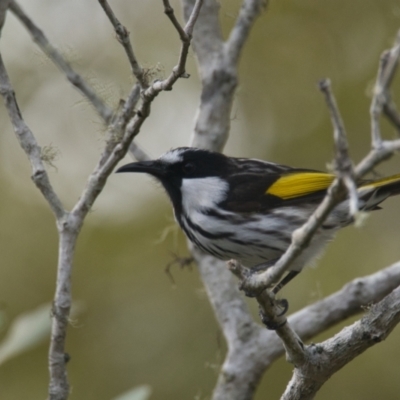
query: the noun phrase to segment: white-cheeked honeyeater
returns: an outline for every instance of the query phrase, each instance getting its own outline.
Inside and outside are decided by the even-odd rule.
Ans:
[[[252,268],[264,268],[273,264],[286,250],[290,244],[293,231],[305,223],[326,194],[327,189],[336,177],[332,174],[308,169],[300,169],[255,159],[235,158],[204,150],[183,147],[169,151],[156,160],[131,163],[119,168],[117,172],[137,172],[150,174],[161,182],[171,200],[174,210],[175,218],[191,242],[205,252],[223,260],[236,259],[246,266]],[[282,283],[286,283],[291,279],[318,255],[339,229],[352,223],[354,219],[350,216],[348,199],[336,206],[314,236],[310,244],[293,263],[287,276]],[[379,204],[390,196],[400,194],[400,174],[372,181],[364,180],[358,184],[359,208],[363,211],[372,211],[380,208]]]

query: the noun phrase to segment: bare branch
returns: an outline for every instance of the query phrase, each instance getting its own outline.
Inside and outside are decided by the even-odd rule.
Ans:
[[[49,394],[49,400],[67,399],[69,392],[69,387],[66,370],[67,356],[64,351],[66,330],[68,323],[68,317],[71,305],[70,279],[71,269],[71,260],[77,236],[64,234],[68,226],[69,214],[65,210],[60,200],[52,187],[43,164],[41,150],[33,134],[23,119],[18,106],[17,101],[0,54],[0,92],[3,97],[15,132],[21,146],[29,158],[33,170],[32,179],[47,201],[57,220],[57,227],[60,234],[59,259],[58,266],[56,292],[52,310],[53,314],[52,327],[52,334],[49,352],[49,369],[50,373]]]
[[[128,122],[133,118],[136,113],[135,109],[140,99],[141,88],[139,83],[135,83],[125,101],[121,100],[118,108],[111,122],[108,127],[106,144],[99,160],[99,165],[102,166],[108,159],[115,147],[122,138],[124,134]]]
[[[203,5],[203,0],[200,1],[196,0],[192,11],[185,26],[184,31],[186,35],[192,37],[194,27],[199,16],[200,11]]]
[[[319,82],[319,87],[325,97],[329,111],[331,115],[332,124],[334,129],[334,139],[336,150],[335,169],[344,174],[348,174],[352,172],[352,163],[349,155],[347,138],[343,122],[339,112],[337,104],[331,89],[331,83],[329,79],[325,79]]]
[[[182,58],[186,63],[186,58],[182,55],[187,52],[190,45],[190,32],[188,32],[188,42],[183,43],[182,46],[178,66],[174,67],[169,77],[162,81],[157,81],[150,85],[146,90],[142,92],[142,102],[139,109],[135,112],[133,108],[136,103],[136,90],[134,86],[130,96],[124,106],[120,119],[117,118],[113,125],[120,127],[116,130],[117,134],[117,139],[111,136],[103,153],[100,158],[99,162],[90,176],[83,192],[80,198],[72,210],[72,214],[79,219],[83,219],[92,206],[97,197],[103,188],[109,175],[120,160],[125,156],[134,137],[138,134],[143,123],[150,114],[150,105],[155,98],[161,91],[171,89],[173,84],[178,80],[185,68],[185,64],[180,65]],[[197,0],[193,14],[198,15],[198,11],[197,7],[201,6],[202,0]],[[125,117],[130,111],[133,115],[131,119]],[[119,132],[123,135],[119,138]],[[121,127],[124,128],[122,132]]]
[[[300,339],[288,324],[285,316],[284,315],[287,307],[287,303],[285,300],[284,304],[279,304],[272,293],[268,291],[263,291],[256,295],[256,299],[259,304],[259,311],[261,319],[265,326],[269,329],[275,330],[278,335],[281,339],[287,352],[288,358],[294,365],[301,364],[304,359],[304,347]],[[230,260],[228,263],[228,268],[240,281],[244,281],[251,273],[250,269],[241,265],[237,260]]]
[[[235,91],[237,84],[237,66],[229,60],[225,53],[225,45],[223,41],[219,19],[220,3],[214,0],[206,0],[199,16],[199,22],[196,26],[193,33],[193,44],[197,59],[203,87],[201,101],[195,123],[194,134],[191,141],[192,146],[221,152],[229,135],[231,111]],[[193,9],[194,0],[183,0],[185,19],[189,21],[189,16]]]
[[[250,399],[256,387],[257,382],[265,368],[261,368],[255,373],[253,364],[254,356],[261,353],[265,355],[265,348],[264,343],[260,341],[262,334],[265,330],[255,323],[249,311],[243,296],[241,296],[233,277],[226,267],[224,262],[203,253],[189,243],[189,247],[198,267],[202,279],[217,320],[228,344],[228,353],[221,371],[216,387],[212,396],[213,400],[222,400],[226,399],[237,400]],[[263,364],[267,358],[260,358],[260,364],[256,363],[258,367]]]
[[[267,8],[268,0],[244,0],[242,4],[240,12],[235,24],[226,43],[226,49],[228,56],[232,63],[238,63],[239,58],[244,45],[247,40],[253,25],[257,17],[261,14],[262,10]]]
[[[26,124],[20,112],[15,95],[2,59],[0,54],[0,93],[3,98],[16,135],[21,146],[27,155],[30,161],[32,169],[32,179],[47,201],[57,220],[61,221],[65,214],[64,208],[60,200],[52,187],[41,157],[41,150],[32,132]]]
[[[173,69],[169,77],[163,80],[154,82],[143,94],[143,98],[156,96],[159,92],[171,90],[173,84],[180,78],[188,78],[189,76],[185,70],[187,58],[192,36],[194,25],[199,15],[200,10],[204,0],[197,0],[194,6],[188,22],[183,30],[174,16],[173,11],[166,13],[174,24],[175,27],[180,26],[177,29],[181,39],[182,43],[178,64]],[[168,0],[163,3],[169,5]],[[171,14],[173,18],[171,19]]]
[[[288,320],[302,339],[307,340],[346,319],[361,312],[363,307],[370,305],[379,301],[400,285],[400,261],[375,273],[365,277],[357,278],[343,286],[343,288],[329,296],[301,310],[290,316]]]
[[[131,91],[123,105],[121,112],[116,119],[120,125],[119,125],[118,129],[123,132],[128,122],[132,118],[135,113],[135,109],[140,99],[140,95],[141,89],[139,84],[135,84],[132,88]]]
[[[256,18],[260,13],[263,7],[268,2],[259,0],[245,0],[237,21],[228,41],[224,43],[218,18],[220,3],[214,0],[206,0],[199,16],[199,21],[193,33],[193,45],[197,58],[203,86],[203,94],[196,121],[193,137],[191,141],[192,146],[221,152],[229,135],[231,111],[234,95],[238,82],[237,65],[241,51]],[[190,22],[189,15],[193,9],[194,0],[182,0],[186,19]]]
[[[164,8],[164,12],[168,17],[173,25],[177,31],[182,42],[186,40],[186,33],[179,22],[178,21],[175,15],[174,10],[170,4],[169,0],[163,0]]]
[[[272,364],[276,360],[284,354],[285,350],[274,331],[261,329],[246,317],[246,313],[242,315],[242,308],[237,309],[237,304],[244,300],[235,297],[239,292],[237,288],[227,284],[233,280],[226,273],[218,261],[209,256],[205,256],[200,267],[200,272],[204,281],[218,320],[223,328],[229,346],[229,350],[213,395],[213,400],[222,400],[226,399],[235,400],[250,399],[263,374]],[[329,328],[346,319],[363,311],[364,307],[379,301],[400,285],[400,262],[371,275],[356,279],[348,283],[339,291],[295,313],[287,319],[290,324],[302,340],[308,340],[325,331]],[[223,282],[221,290],[218,283]],[[244,325],[240,324],[243,317]],[[207,259],[216,260],[212,262]]]
[[[273,329],[281,339],[286,352],[288,361],[295,365],[302,365],[305,361],[305,357],[304,346],[300,338],[287,322],[287,321],[284,315],[287,307],[287,301],[285,301],[286,305],[280,310],[277,302],[273,293],[265,290],[258,295],[256,297],[260,310],[260,314],[262,321],[268,329]]]
[[[48,40],[44,34],[25,13],[15,0],[10,0],[10,9],[30,33],[34,42],[37,43],[42,50],[50,59],[55,65],[65,73],[68,80],[82,93],[84,97],[88,99],[98,113],[106,123],[110,122],[113,112],[100,98],[86,82],[70,65],[62,56],[59,52]]]
[[[313,399],[315,395],[324,383],[336,372],[366,350],[385,339],[400,321],[400,286],[379,303],[371,307],[364,317],[350,326],[345,328],[335,336],[321,343],[307,346],[307,360],[300,368],[296,368],[293,376],[282,398],[284,400],[307,399]]]
[[[354,178],[354,172],[353,163],[349,155],[349,149],[346,132],[344,126],[336,101],[331,89],[331,83],[329,79],[325,79],[319,82],[319,88],[325,96],[326,102],[331,115],[331,119],[334,130],[334,140],[336,152],[335,156],[334,169],[337,176],[343,183],[347,189],[349,200],[350,214],[355,217],[359,210],[358,203],[358,198],[357,187]]]
[[[356,179],[363,176],[372,170],[381,162],[389,158],[398,151],[400,150],[400,139],[390,141],[382,141],[380,147],[372,149],[368,155],[355,167],[355,173]]]
[[[148,85],[144,72],[137,59],[134,53],[131,42],[129,37],[129,33],[125,26],[123,26],[115,15],[113,11],[107,1],[108,0],[98,0],[114,28],[118,40],[124,48],[131,66],[132,71],[134,75],[144,90]]]
[[[227,269],[225,263],[201,252],[201,251],[192,245],[190,245],[193,256],[198,264],[200,273],[205,283],[205,286],[218,321],[224,327],[223,332],[231,348],[236,347],[235,344],[243,344],[244,330],[248,332],[262,330],[254,321],[242,296],[238,296],[239,292],[234,282],[232,275]]]
[[[210,68],[211,62],[216,59],[216,55],[222,53],[223,41],[221,29],[218,16],[220,5],[216,0],[204,0],[204,3],[199,14],[198,21],[193,32],[193,44],[197,59],[199,64],[199,68],[202,79],[206,78],[206,70]],[[186,22],[189,21],[195,5],[195,0],[182,0]]]
[[[69,360],[69,356],[65,351],[65,347],[67,328],[69,324],[69,317],[72,303],[71,288],[72,259],[79,231],[83,221],[77,221],[72,218],[69,212],[62,223],[58,224],[59,240],[59,250],[57,270],[57,278],[56,289],[52,309],[52,318],[51,337],[49,349],[49,372],[50,376],[49,387],[49,400],[64,400],[68,399],[70,386],[67,377],[67,371],[66,366]]]
[[[381,57],[370,109],[371,121],[371,136],[372,148],[369,154],[356,166],[355,171],[356,177],[361,177],[370,171],[380,162],[390,157],[400,149],[400,140],[387,141],[382,139],[380,131],[380,118],[386,103],[391,104],[389,89],[390,84],[396,71],[400,55],[400,32],[399,30],[394,45],[390,50],[383,52]]]

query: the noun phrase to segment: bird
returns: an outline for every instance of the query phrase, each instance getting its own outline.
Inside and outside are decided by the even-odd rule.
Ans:
[[[202,251],[222,260],[235,259],[252,271],[264,270],[275,263],[291,244],[293,232],[307,221],[324,197],[335,178],[335,174],[309,169],[302,169],[256,159],[230,157],[221,153],[190,147],[181,147],[170,150],[154,160],[129,163],[119,168],[117,172],[147,173],[160,182],[166,191],[172,203],[175,218],[189,240]],[[310,243],[290,266],[287,275],[272,289],[275,294],[307,265],[311,264],[321,254],[327,243],[333,239],[338,230],[351,224],[354,220],[349,208],[348,198],[338,204],[319,228]],[[380,209],[379,204],[389,197],[400,193],[400,173],[392,176],[374,180],[362,180],[356,184],[359,201],[359,210],[367,212]]]

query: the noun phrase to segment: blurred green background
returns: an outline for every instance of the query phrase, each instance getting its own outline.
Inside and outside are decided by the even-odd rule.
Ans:
[[[226,348],[195,268],[173,269],[174,285],[164,271],[174,254],[187,255],[185,240],[174,224],[170,206],[161,189],[148,176],[113,175],[88,218],[78,244],[73,275],[73,292],[79,311],[72,319],[68,334],[67,349],[72,358],[68,368],[72,391],[70,400],[109,400],[138,385],[147,384],[152,388],[151,399],[208,399]],[[245,48],[240,66],[240,80],[232,115],[232,131],[225,153],[237,156],[256,157],[300,167],[324,169],[333,157],[332,131],[324,99],[315,86],[319,78],[330,77],[347,129],[353,158],[357,163],[369,149],[370,139],[368,107],[380,53],[391,45],[400,26],[400,6],[398,0],[307,0],[281,1],[271,0],[268,10],[258,21]],[[76,201],[104,143],[104,128],[91,108],[31,41],[23,27],[9,14],[1,39],[1,51],[15,89],[23,115],[42,146],[47,146],[57,154],[48,172],[67,209]],[[0,107],[0,342],[15,318],[53,300],[58,239],[52,214],[30,179],[30,166],[18,144],[3,106]],[[133,82],[126,57],[97,1],[25,0],[20,3],[79,72],[83,74],[109,104],[115,106],[128,92]],[[284,291],[293,312],[333,292],[355,277],[370,274],[399,259],[400,197],[386,201],[384,210],[373,214],[361,229],[347,228],[329,247],[317,268],[308,269]],[[333,377],[318,394],[319,399],[398,399],[400,391],[399,370],[400,332],[397,328],[388,339],[361,356]],[[176,62],[180,43],[175,31],[164,14],[161,1],[152,0],[112,0],[111,5],[129,30],[139,60],[158,76],[165,76]],[[171,92],[161,94],[154,104],[151,117],[144,125],[138,141],[151,155],[157,156],[171,148],[188,144],[198,103],[200,87],[192,54],[188,67],[192,79],[179,81]],[[0,399],[45,399],[48,379],[47,339],[0,366]],[[281,359],[266,375],[256,395],[257,400],[279,398],[291,374],[292,366]],[[222,0],[221,19],[224,33],[228,34],[238,12],[240,1]],[[400,172],[400,159],[394,158],[377,169],[381,175]],[[393,138],[397,133],[385,122],[385,138]],[[400,101],[400,78],[394,82],[394,96]],[[341,328],[336,327],[315,340],[326,338]],[[248,302],[256,317],[255,301]],[[179,1],[172,3],[180,16]]]

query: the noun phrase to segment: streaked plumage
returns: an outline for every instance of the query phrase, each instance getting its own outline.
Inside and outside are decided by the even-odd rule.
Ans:
[[[176,219],[188,238],[203,251],[223,260],[236,259],[248,267],[253,267],[279,258],[290,244],[292,232],[305,222],[325,195],[327,189],[334,179],[334,175],[318,171],[293,168],[260,160],[228,157],[221,154],[193,148],[180,148],[169,151],[154,161],[130,163],[121,168],[116,172],[145,172],[157,178],[165,188],[172,202]],[[314,237],[310,245],[291,266],[292,271],[299,271],[319,254],[327,242],[332,239],[336,231],[352,222],[346,200],[336,207]],[[360,209],[366,211],[377,209],[379,204],[389,196],[400,193],[400,174],[375,181],[363,181],[359,187]]]

